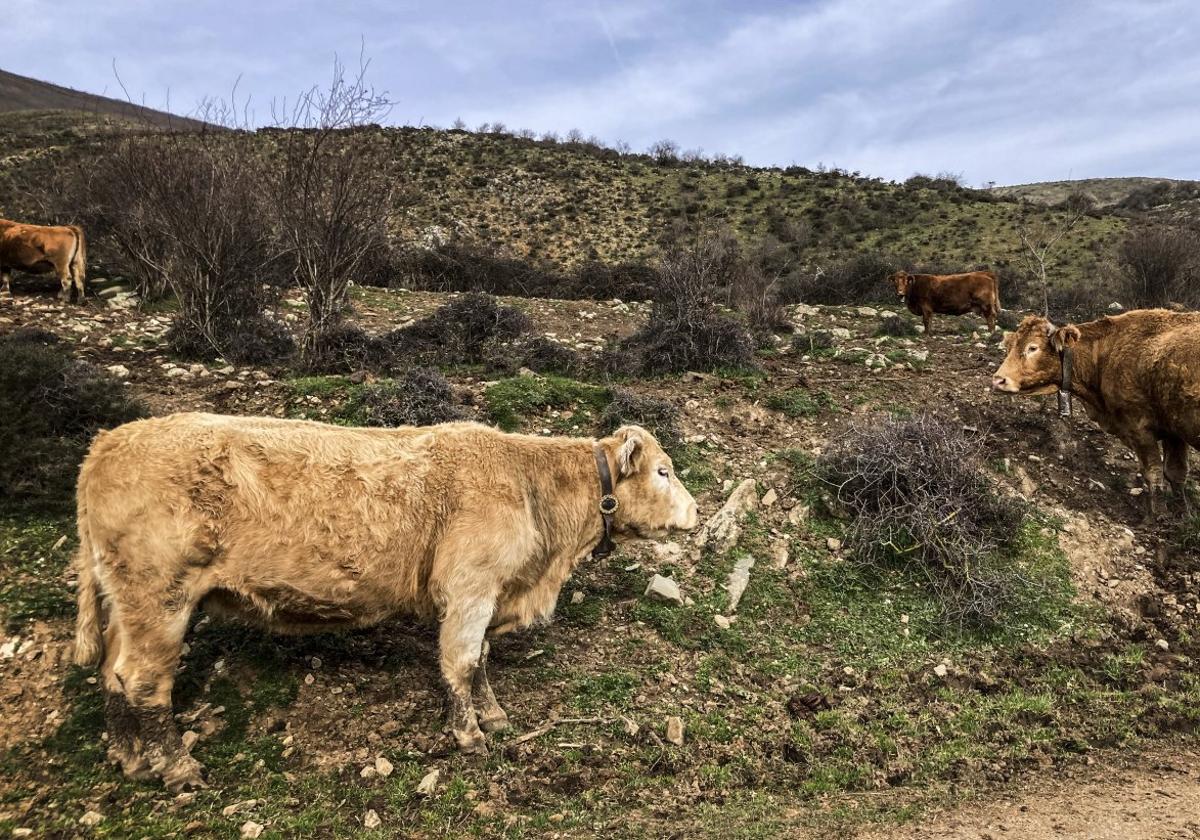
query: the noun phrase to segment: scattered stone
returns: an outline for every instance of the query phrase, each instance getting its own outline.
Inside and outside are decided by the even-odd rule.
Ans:
[[[696,544],[699,548],[710,547],[719,554],[723,553],[733,548],[741,534],[741,524],[747,514],[759,506],[755,479],[745,479],[733,491],[721,509],[705,523],[697,537]]]
[[[789,524],[796,528],[803,527],[806,523],[810,514],[810,508],[806,505],[797,504],[788,511],[788,520]]]
[[[99,825],[104,819],[104,815],[96,810],[88,810],[79,820],[79,824],[88,828],[93,828]]]
[[[580,590],[575,590],[572,594],[570,601],[571,605],[578,605],[584,601],[585,597],[584,593]]]
[[[106,367],[107,372],[120,379],[127,379],[131,373],[125,365],[116,364]]]
[[[826,541],[827,548],[830,552],[835,553],[841,551],[843,543],[839,538],[829,537]]]
[[[13,828],[10,836],[13,838],[28,838],[33,836],[33,829],[20,827],[22,828]]]
[[[626,717],[622,717],[623,730],[628,737],[636,737],[641,729],[638,724],[630,718]]]
[[[682,605],[684,600],[678,585],[674,580],[656,573],[650,580],[645,591],[644,595],[655,600]]]
[[[838,339],[845,340],[849,340],[852,334],[848,328],[834,327],[829,330],[830,335]]]
[[[780,570],[786,567],[790,556],[789,548],[785,541],[780,541],[773,544],[771,549],[772,555],[772,564],[773,568]]]
[[[255,840],[260,837],[265,829],[264,825],[248,819],[240,828],[240,837],[249,840]]]
[[[760,503],[763,508],[768,508],[774,505],[778,500],[778,496],[774,488],[770,488],[763,496]]]
[[[1116,301],[1112,301],[1108,306],[1108,310],[1116,312],[1123,311],[1124,308],[1122,304]]]
[[[371,765],[366,765],[360,769],[360,777],[365,780],[372,780],[377,777],[378,773],[375,767]]]
[[[721,629],[729,629],[732,623],[731,618],[719,614],[714,616],[714,623]]]
[[[1158,639],[1155,644],[1160,649],[1164,651],[1168,651],[1170,646],[1168,642],[1164,639]]]
[[[392,774],[394,767],[392,763],[384,756],[380,756],[376,758],[374,768],[378,775],[383,778],[387,778]]]
[[[682,720],[679,716],[668,716],[666,723],[666,740],[671,743],[677,746],[682,746],[684,742],[684,724]]]
[[[943,678],[947,676],[948,672],[947,666],[943,663],[939,663],[933,670],[936,676]]]
[[[856,309],[858,315],[862,317],[869,318],[877,317],[879,313],[875,308],[865,306],[861,306]]]
[[[750,570],[754,565],[755,561],[752,556],[747,555],[739,558],[729,576],[725,587],[729,595],[729,612],[735,612],[748,584]]]
[[[248,799],[229,805],[222,809],[222,816],[228,818],[240,812],[247,811],[253,808],[258,804],[258,800],[254,799]]]
[[[372,830],[378,828],[382,825],[382,821],[377,812],[373,809],[368,809],[364,816],[363,823],[365,829]]]
[[[416,793],[423,796],[430,796],[435,792],[440,776],[440,770],[434,769],[425,775],[418,784],[416,788]]]

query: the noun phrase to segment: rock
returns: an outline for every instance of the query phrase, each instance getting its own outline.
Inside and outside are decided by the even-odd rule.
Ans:
[[[832,337],[842,340],[849,340],[852,335],[848,328],[834,327],[828,331]]]
[[[764,508],[768,508],[774,505],[778,500],[778,496],[774,488],[769,488],[760,501],[761,506]]]
[[[910,358],[918,362],[927,362],[929,355],[929,350],[910,350],[907,351]]]
[[[772,567],[778,570],[785,568],[790,557],[790,553],[787,543],[783,541],[779,541],[772,545],[771,551],[772,555]]]
[[[895,311],[889,310],[882,310],[878,312],[878,316],[882,319],[894,318],[899,317]]]
[[[106,369],[110,374],[120,379],[125,379],[129,377],[130,371],[123,365],[115,364],[107,367]]]
[[[879,313],[875,308],[864,306],[859,306],[856,310],[857,314],[862,317],[869,318],[877,317]]]
[[[1158,639],[1155,643],[1158,648],[1164,651],[1168,651],[1170,646],[1168,642],[1164,639]]]
[[[360,777],[365,780],[371,780],[377,777],[378,773],[375,767],[371,765],[366,765],[360,769]]]
[[[382,821],[377,812],[373,809],[368,809],[364,816],[363,823],[364,828],[370,830],[378,828],[382,825]]]
[[[260,837],[265,829],[264,825],[248,819],[240,828],[240,837],[249,840],[254,840]]]
[[[33,836],[33,829],[20,827],[13,829],[10,836],[13,838],[28,838]]]
[[[0,646],[0,660],[8,660],[13,658],[20,643],[20,636],[16,636]]]
[[[521,367],[518,371],[518,376],[525,378],[537,378],[538,374],[532,370],[526,367]]]
[[[622,717],[623,730],[628,737],[636,737],[641,729],[638,724],[630,718],[626,717]]]
[[[755,562],[752,556],[747,555],[739,558],[729,576],[725,587],[729,595],[729,612],[735,612],[749,581],[749,573]]]
[[[677,716],[669,716],[666,722],[666,740],[671,743],[677,746],[682,746],[684,742],[684,725],[682,719]]]
[[[222,816],[228,818],[240,812],[249,810],[253,808],[258,804],[258,800],[254,799],[248,799],[229,805],[222,809]]]
[[[839,538],[830,537],[826,539],[826,544],[829,551],[835,553],[839,552],[842,548],[842,542]]]
[[[948,670],[947,666],[943,663],[939,663],[933,670],[936,676],[943,678],[947,676]]]
[[[680,605],[684,603],[683,597],[677,583],[670,578],[656,573],[650,580],[645,591],[644,596],[658,601]]]
[[[671,564],[680,560],[684,553],[683,547],[679,543],[672,541],[666,542],[656,542],[652,544],[652,550],[657,560],[661,564]]]
[[[797,504],[788,511],[788,523],[795,527],[803,527],[809,518],[810,508],[806,505]]]
[[[575,590],[572,594],[570,601],[571,605],[576,605],[581,603],[584,601],[585,597],[583,592],[579,590]]]
[[[733,621],[728,617],[719,614],[714,616],[714,623],[721,629],[729,629]]]
[[[1112,301],[1107,307],[1109,311],[1119,312],[1125,310],[1122,304],[1116,301]]]
[[[818,315],[820,311],[818,306],[800,303],[795,305],[792,309],[793,314],[798,317],[808,317]]]
[[[435,792],[440,776],[440,770],[434,769],[425,775],[418,784],[416,788],[416,793],[423,796],[430,796]]]
[[[717,553],[721,554],[733,548],[741,534],[741,524],[747,514],[759,506],[755,479],[744,479],[733,491],[720,510],[709,519],[701,529],[696,539],[696,545],[701,548],[710,547]]]
[[[374,768],[379,776],[383,778],[389,777],[392,773],[394,769],[393,765],[385,756],[380,756],[376,758]]]
[[[94,828],[104,821],[104,815],[98,811],[92,810],[87,810],[79,820],[79,824],[88,828]]]

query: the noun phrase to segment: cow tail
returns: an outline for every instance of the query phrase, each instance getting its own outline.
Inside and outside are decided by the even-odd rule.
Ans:
[[[75,235],[75,248],[71,260],[72,277],[79,281],[81,292],[86,280],[86,242],[84,233],[81,227],[71,224],[70,228]]]
[[[80,543],[76,557],[76,564],[78,576],[77,601],[77,615],[74,654],[74,661],[78,666],[89,667],[99,664],[103,651],[103,638],[101,624],[101,592],[95,569],[97,554],[92,543],[85,504],[81,492],[78,504],[79,538]]]
[[[999,294],[999,283],[997,278],[994,278],[993,291],[994,310],[997,315],[1002,311],[1002,307]]]

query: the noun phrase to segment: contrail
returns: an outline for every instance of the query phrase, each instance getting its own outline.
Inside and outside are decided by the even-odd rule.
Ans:
[[[595,13],[611,49],[614,59],[623,72],[627,69],[618,49],[616,43],[606,19],[598,6],[595,6]]]

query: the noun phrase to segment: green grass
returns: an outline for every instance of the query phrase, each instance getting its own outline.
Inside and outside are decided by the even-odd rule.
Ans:
[[[834,405],[832,397],[825,391],[815,391],[804,388],[793,388],[771,394],[766,400],[767,407],[781,412],[792,418],[812,417],[830,408]]]
[[[19,633],[30,621],[68,618],[74,614],[74,599],[63,578],[77,544],[73,517],[64,516],[31,518],[20,516],[0,517],[0,603],[7,633]]]
[[[488,419],[505,432],[519,431],[533,418],[553,410],[571,410],[570,418],[558,417],[552,427],[560,433],[591,433],[598,415],[613,397],[609,389],[557,376],[517,376],[497,382],[485,391],[484,398]]]

